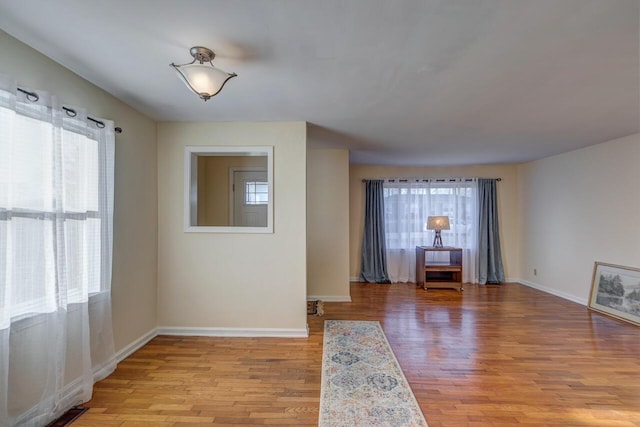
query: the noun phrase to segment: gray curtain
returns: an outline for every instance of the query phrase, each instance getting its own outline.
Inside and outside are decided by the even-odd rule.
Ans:
[[[365,180],[365,216],[362,246],[362,253],[361,272],[360,277],[361,281],[380,283],[390,283],[387,270],[384,219],[384,205],[383,180]]]
[[[479,249],[479,284],[504,282],[505,278],[500,245],[498,218],[496,179],[478,179],[479,219],[479,239],[478,243]]]

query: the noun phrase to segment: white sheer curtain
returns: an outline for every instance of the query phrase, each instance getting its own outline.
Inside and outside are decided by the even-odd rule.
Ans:
[[[56,97],[38,90],[39,100],[17,91],[16,82],[0,75],[0,426],[42,426],[59,416],[72,406],[90,400],[94,380],[108,375],[115,367],[110,298],[112,243],[114,138],[113,123],[105,121],[102,130],[80,108],[72,112],[65,111]]]
[[[459,179],[425,180],[396,180],[384,182],[385,231],[388,274],[392,282],[415,282],[415,246],[432,246],[434,232],[426,228],[428,216],[441,215],[449,216],[451,229],[442,231],[443,245],[463,248],[463,281],[467,283],[477,283],[477,269],[476,265],[477,253],[478,216],[477,209],[477,180]]]

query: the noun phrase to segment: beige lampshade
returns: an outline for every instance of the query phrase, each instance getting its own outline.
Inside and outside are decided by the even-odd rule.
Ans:
[[[428,216],[427,229],[430,230],[450,230],[449,216]]]

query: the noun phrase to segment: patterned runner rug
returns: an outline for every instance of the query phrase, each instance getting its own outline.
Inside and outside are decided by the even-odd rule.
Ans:
[[[322,374],[322,382],[319,427],[358,426],[415,426],[426,427],[427,423],[381,328],[379,322],[325,320]]]

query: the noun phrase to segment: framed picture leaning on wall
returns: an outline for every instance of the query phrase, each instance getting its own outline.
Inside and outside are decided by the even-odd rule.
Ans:
[[[589,309],[635,324],[640,326],[640,268],[634,268],[598,262],[595,262],[592,283],[591,291],[589,299]]]

